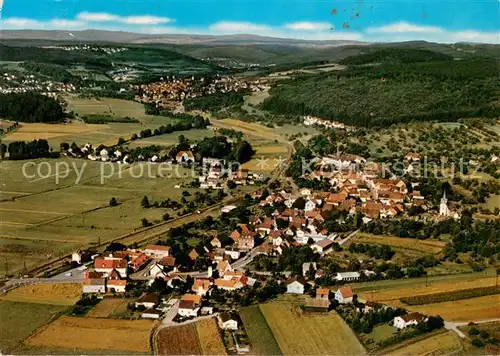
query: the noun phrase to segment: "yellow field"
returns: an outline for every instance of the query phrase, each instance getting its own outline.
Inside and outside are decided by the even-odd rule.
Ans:
[[[448,332],[435,335],[411,344],[406,344],[402,347],[385,353],[385,355],[391,356],[420,355],[418,356],[433,355],[448,355],[462,350],[462,346],[458,335],[452,331],[448,331]]]
[[[417,306],[403,306],[408,310],[420,312],[427,315],[439,315],[447,321],[462,322],[476,321],[496,319],[500,318],[500,295],[491,295],[482,297],[439,303]]]
[[[5,295],[3,295],[0,299],[9,301],[44,304],[61,305],[72,305],[79,299],[82,292],[82,285],[77,283],[41,283],[43,284],[26,285],[10,291]]]
[[[94,132],[110,127],[107,125],[98,125],[73,122],[66,124],[54,124],[32,123],[22,123],[20,127],[14,132],[7,135],[8,141],[28,141],[36,139],[49,139],[64,136]]]
[[[244,134],[251,135],[256,135],[262,138],[266,138],[272,140],[277,139],[279,140],[283,138],[280,135],[273,132],[273,130],[262,125],[255,123],[244,122],[239,120],[233,119],[225,119],[221,120],[211,120],[212,124],[217,127],[223,127],[232,129],[243,132]]]
[[[221,334],[215,318],[211,318],[209,319],[204,319],[200,321],[196,324],[198,334],[199,342],[203,351],[203,355],[227,355],[227,353],[221,337]]]
[[[28,339],[25,343],[26,346],[35,347],[92,350],[117,350],[139,352],[149,352],[149,337],[153,322],[149,320],[141,320],[133,321],[112,319],[68,317],[66,316],[58,319],[36,334]]]
[[[357,243],[366,243],[383,245],[387,245],[392,247],[413,250],[422,252],[435,254],[440,253],[446,244],[446,243],[442,241],[430,240],[421,240],[410,238],[402,238],[395,236],[382,236],[363,233],[360,233],[356,236],[355,241]]]
[[[388,287],[387,289],[379,290],[372,292],[368,291],[359,293],[359,297],[362,299],[368,300],[388,302],[399,302],[399,298],[445,292],[465,289],[491,286],[495,285],[495,277],[480,277],[476,279],[458,281],[454,280],[446,281],[430,282],[427,287],[423,284],[413,286],[398,288],[399,287],[394,288]],[[355,287],[354,285],[354,291],[356,292]],[[452,303],[458,303],[456,301]]]
[[[327,314],[305,314],[298,310],[293,304],[284,302],[274,302],[259,305],[284,355],[318,355],[323,354],[350,355],[360,355],[366,353],[363,347],[356,336],[343,320],[334,311]]]
[[[128,302],[126,299],[116,298],[105,298],[100,302],[86,314],[87,317],[98,318],[106,318],[110,316],[115,310],[123,304],[125,304]]]

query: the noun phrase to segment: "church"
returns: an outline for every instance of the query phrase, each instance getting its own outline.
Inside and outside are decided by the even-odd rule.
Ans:
[[[440,203],[439,215],[442,216],[452,218],[456,220],[461,218],[459,217],[461,217],[459,213],[455,211],[452,211],[448,206],[448,202],[446,197],[446,193],[444,190]]]

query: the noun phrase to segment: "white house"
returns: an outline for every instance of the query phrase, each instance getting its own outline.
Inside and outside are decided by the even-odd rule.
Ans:
[[[190,151],[180,151],[176,156],[176,160],[178,163],[183,162],[194,162],[195,160],[195,158],[192,152]]]
[[[83,292],[84,294],[88,293],[92,294],[93,293],[105,293],[106,291],[105,279],[85,279],[83,285]]]
[[[219,325],[222,330],[238,330],[238,321],[227,313],[220,313],[218,316],[218,321]]]
[[[150,245],[147,245],[143,251],[146,255],[151,256],[155,258],[162,258],[168,256],[170,252],[171,248],[170,246],[165,246],[149,244]]]
[[[94,260],[94,270],[97,272],[101,272],[106,274],[110,274],[114,269],[118,272],[122,278],[126,278],[127,274],[128,265],[127,260],[121,258],[103,257],[96,257]]]
[[[412,312],[404,315],[399,316],[394,318],[394,326],[399,329],[403,329],[407,327],[412,325],[416,325],[423,321],[425,321],[426,317],[425,316],[421,314],[416,312]]]
[[[306,211],[306,212],[314,210],[316,207],[316,201],[314,200],[307,200],[305,204],[304,211]]]
[[[199,313],[200,308],[196,306],[196,304],[192,301],[187,301],[181,300],[179,303],[178,309],[178,313],[180,316],[187,317],[194,317],[198,316],[198,311]]]
[[[344,304],[351,303],[353,300],[353,293],[351,288],[349,287],[342,287],[337,290],[335,294],[335,298],[340,304]]]
[[[298,276],[300,277],[292,277],[285,282],[287,289],[286,293],[293,294],[304,294],[304,291],[306,283],[302,276]]]
[[[359,279],[360,277],[360,273],[358,272],[338,272],[335,278],[338,281],[355,281]]]
[[[127,284],[127,280],[113,279],[108,279],[106,283],[106,286],[108,290],[113,290],[117,293],[125,293]]]
[[[82,258],[81,253],[77,252],[74,252],[72,255],[72,261],[74,262],[78,262],[76,263],[81,264],[81,260]]]
[[[311,248],[314,252],[322,254],[326,252],[331,248],[333,247],[333,241],[329,240],[331,239],[326,238],[312,245],[311,244]]]

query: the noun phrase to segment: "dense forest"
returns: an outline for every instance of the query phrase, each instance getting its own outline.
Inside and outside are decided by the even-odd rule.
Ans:
[[[12,93],[8,94],[0,94],[0,117],[14,121],[28,122],[55,123],[64,121],[65,117],[62,107],[55,99],[33,92],[27,92],[16,94]]]
[[[412,56],[407,50],[396,56],[397,49],[388,52],[377,52],[380,58],[375,54],[365,55],[359,62],[380,60],[381,64],[370,66],[353,66],[343,71],[328,74],[308,75],[300,75],[272,89],[271,96],[261,104],[263,109],[279,114],[313,115],[358,126],[378,127],[398,123],[417,121],[453,121],[467,117],[495,117],[500,115],[500,107],[495,104],[500,96],[499,63],[493,59],[479,57],[465,60],[435,60],[427,53],[415,52],[417,57],[413,62],[407,58]],[[387,60],[396,57],[400,58],[400,62]],[[444,55],[436,54],[437,59]],[[355,58],[348,61],[355,62]]]
[[[38,140],[34,140],[30,142],[18,141],[11,142],[8,146],[9,158],[11,160],[33,159],[38,158],[43,158],[50,157],[51,151],[47,140],[42,139]]]
[[[184,103],[185,108],[189,110],[196,110],[194,109],[209,111],[217,111],[227,107],[240,106],[244,103],[243,93],[229,92],[225,93],[220,93],[212,94],[194,98],[187,99]]]
[[[396,48],[382,48],[356,56],[350,56],[340,61],[339,63],[345,65],[359,65],[384,62],[410,63],[434,61],[439,60],[444,61],[454,59],[450,56],[445,54],[427,50]]]

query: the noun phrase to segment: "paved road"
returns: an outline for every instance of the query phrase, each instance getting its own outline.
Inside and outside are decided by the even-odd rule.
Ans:
[[[470,323],[466,322],[460,322],[462,323],[453,322],[448,322],[444,321],[444,327],[449,330],[451,330],[457,333],[460,338],[465,338],[465,334],[457,328],[462,326],[466,326]],[[480,324],[494,322],[500,321],[500,317],[496,319],[492,319],[477,321],[472,321],[476,324]]]
[[[87,266],[82,266],[65,272],[54,276],[50,278],[50,281],[73,281],[78,280],[82,282],[83,282],[84,278],[85,271],[87,270]],[[83,270],[82,267],[86,267]]]

